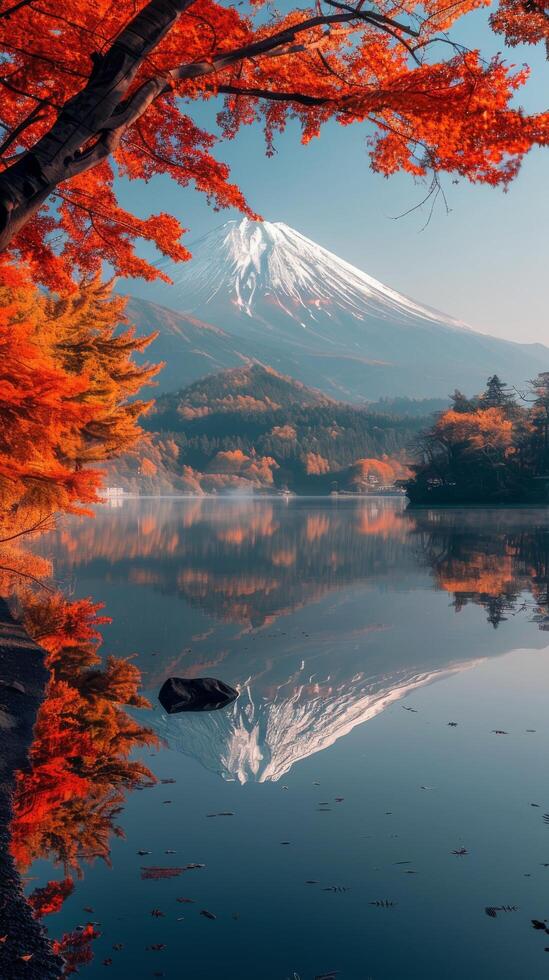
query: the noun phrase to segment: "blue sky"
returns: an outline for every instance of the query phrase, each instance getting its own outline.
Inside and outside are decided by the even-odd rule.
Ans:
[[[532,151],[508,193],[445,178],[449,215],[440,201],[426,228],[427,208],[398,218],[424,198],[425,187],[404,174],[386,180],[369,169],[365,126],[342,127],[335,124],[326,127],[321,138],[304,147],[299,144],[299,129],[293,124],[277,142],[277,156],[267,159],[260,127],[246,128],[234,141],[217,146],[217,156],[230,164],[233,178],[243,189],[252,207],[268,221],[282,221],[401,292],[460,318],[480,331],[516,340],[549,342],[548,292],[549,266],[549,150]],[[121,201],[143,216],[162,209],[175,213],[190,231],[186,244],[236,214],[230,211],[215,213],[194,189],[180,189],[166,178],[157,178],[148,187],[136,182],[120,182]],[[544,110],[549,102],[549,67],[542,48],[507,49],[505,59],[517,65],[525,61],[533,67],[532,77],[516,101],[531,111]],[[454,37],[471,47],[480,47],[487,56],[503,48],[502,39],[489,32],[484,11],[464,17]],[[136,282],[129,286],[132,292],[171,306],[170,289]],[[212,103],[193,113],[201,124],[215,127]]]

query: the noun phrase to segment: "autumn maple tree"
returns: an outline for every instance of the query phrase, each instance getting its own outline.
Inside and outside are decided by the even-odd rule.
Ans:
[[[455,22],[485,0],[375,3],[318,0],[313,7],[282,12],[258,2],[223,5],[212,0],[67,0],[62,9],[56,0],[4,0],[0,12],[2,110],[0,120],[5,135],[0,146],[0,247],[30,262],[35,277],[55,289],[78,269],[89,274],[105,259],[123,274],[150,278],[161,273],[136,253],[135,243],[147,239],[175,261],[189,256],[181,240],[183,228],[172,214],[158,214],[144,219],[128,212],[117,201],[115,175],[148,181],[159,173],[182,185],[192,183],[219,207],[231,206],[252,214],[240,190],[230,182],[228,168],[213,157],[214,135],[195,124],[188,106],[221,95],[225,101],[218,117],[223,139],[233,139],[241,127],[262,120],[268,145],[291,117],[300,120],[303,142],[319,135],[326,122],[367,124],[372,167],[386,176],[401,169],[417,176],[446,172],[493,185],[509,183],[530,147],[548,144],[549,114],[526,115],[512,101],[529,73],[454,44],[450,32]],[[492,22],[510,41],[543,39],[547,0],[503,0]]]
[[[45,529],[54,512],[75,510],[98,499],[101,477],[98,465],[129,448],[140,436],[138,418],[149,405],[135,397],[141,386],[152,379],[158,368],[133,363],[132,355],[143,350],[153,337],[136,339],[133,328],[117,329],[124,316],[124,300],[111,295],[111,287],[103,285],[96,279],[82,283],[76,293],[49,295],[37,290],[25,270],[4,266],[4,277],[0,282],[0,549],[13,546],[23,532]]]

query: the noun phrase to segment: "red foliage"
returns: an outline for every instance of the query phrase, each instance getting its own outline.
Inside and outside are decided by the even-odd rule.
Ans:
[[[157,743],[153,733],[133,720],[124,709],[124,705],[146,707],[149,703],[138,694],[140,679],[139,669],[128,661],[110,657],[100,669],[98,624],[105,622],[89,599],[72,603],[57,593],[46,598],[29,594],[22,603],[25,624],[31,635],[38,638],[49,654],[47,664],[53,672],[46,698],[40,709],[35,728],[30,771],[18,773],[11,834],[11,850],[20,868],[27,868],[35,859],[48,857],[68,869],[81,873],[81,862],[101,857],[108,862],[111,834],[122,834],[115,821],[125,797],[125,790],[152,783],[154,778],[146,766],[129,759],[131,752],[141,745]]]
[[[63,976],[67,977],[78,972],[80,967],[86,965],[93,960],[93,952],[91,946],[92,942],[100,936],[91,923],[84,927],[63,935],[61,939],[53,942],[53,950],[55,954],[61,956],[65,964]]]
[[[27,900],[33,909],[36,917],[40,918],[46,915],[58,912],[61,908],[64,902],[72,893],[74,889],[74,880],[69,877],[61,881],[49,881],[46,886],[34,890]]]
[[[372,11],[359,4],[278,11],[223,5],[212,0],[193,0],[186,4],[161,5],[158,0],[96,0],[92,3],[66,0],[61,13],[57,0],[42,0],[41,4],[13,3],[0,17],[3,95],[0,122],[7,134],[0,149],[7,200],[13,202],[12,168],[18,151],[30,153],[46,188],[43,206],[27,215],[11,244],[17,254],[32,263],[34,277],[52,287],[69,284],[75,267],[87,273],[98,270],[105,259],[121,274],[154,278],[164,273],[136,252],[136,241],[152,242],[165,256],[182,261],[190,255],[180,240],[184,229],[172,214],[138,217],[121,206],[115,192],[114,175],[145,181],[162,174],[182,186],[192,184],[211,199],[215,207],[235,207],[253,217],[240,190],[229,180],[229,168],[211,155],[217,138],[198,126],[186,111],[186,104],[224,95],[225,103],[219,117],[222,139],[233,139],[242,127],[261,120],[270,154],[274,137],[294,117],[300,122],[303,143],[318,135],[327,122],[369,124],[372,167],[385,175],[403,170],[415,175],[449,172],[490,184],[507,184],[531,146],[548,144],[549,114],[527,115],[513,104],[528,72],[459,47],[446,34],[458,20],[487,0],[429,0],[396,7],[381,3]],[[80,122],[80,94],[98,80],[118,39],[145,9],[149,20],[139,22],[146,44],[116,95],[121,100],[103,120],[99,101],[95,131],[93,110],[87,110],[92,123],[65,159],[55,160],[60,172],[54,177],[37,149],[56,155],[57,143],[49,135],[67,104]],[[513,43],[547,37],[547,0],[502,0],[492,24]],[[153,40],[155,18],[168,12],[171,19]]]
[[[55,511],[75,512],[97,500],[102,474],[92,466],[121,453],[135,443],[141,434],[137,419],[149,404],[129,398],[154,376],[157,368],[139,367],[130,358],[135,351],[142,351],[151,338],[136,338],[131,328],[121,332],[117,327],[124,318],[124,301],[111,295],[111,288],[96,280],[83,283],[77,293],[48,298],[34,286],[28,272],[0,261],[0,498],[0,543],[11,540],[24,530],[40,527]]]

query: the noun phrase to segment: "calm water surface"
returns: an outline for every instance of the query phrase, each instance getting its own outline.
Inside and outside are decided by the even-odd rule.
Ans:
[[[82,863],[82,878],[60,912],[47,918],[49,934],[57,936],[92,918],[101,923],[93,962],[82,971],[82,977],[145,978],[159,976],[197,980],[308,980],[325,975],[342,980],[541,978],[549,974],[549,936],[532,928],[531,920],[549,918],[549,813],[549,611],[548,604],[549,510],[406,512],[402,500],[141,500],[98,510],[95,521],[70,522],[46,541],[45,550],[54,557],[57,579],[79,595],[104,601],[113,622],[104,628],[105,653],[136,657],[153,710],[134,713],[163,737],[163,747],[139,753],[159,779],[176,781],[129,794],[119,820],[126,838],[111,838],[111,864]],[[241,689],[232,707],[214,714],[165,716],[155,697],[169,675],[214,675]],[[180,867],[190,863],[206,865],[168,880],[141,880],[142,866]],[[63,874],[46,855],[29,870],[29,890]],[[518,910],[487,915],[485,907],[516,906]]]

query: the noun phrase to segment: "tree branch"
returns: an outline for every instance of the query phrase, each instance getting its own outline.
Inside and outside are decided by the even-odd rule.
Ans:
[[[32,216],[55,187],[63,180],[85,169],[79,162],[82,147],[92,138],[101,134],[125,96],[145,58],[160,42],[194,0],[149,0],[148,4],[132,18],[103,56],[96,52],[92,57],[93,66],[89,79],[81,90],[65,104],[53,126],[35,145],[0,175],[0,249],[5,248],[17,232]],[[98,156],[91,154],[89,164],[94,166]]]
[[[5,10],[0,10],[0,18],[8,17],[22,8],[31,4],[33,0],[18,0],[20,1],[14,4],[10,7]]]
[[[300,36],[317,28],[361,21],[395,37],[415,57],[409,46],[397,32],[419,37],[419,32],[375,11],[365,11],[335,0],[327,1],[342,12],[331,14],[320,14],[230,51],[221,52],[209,59],[187,63],[147,80],[128,98],[127,93],[146,57],[162,40],[194,0],[149,0],[148,4],[128,23],[104,55],[92,54],[93,67],[89,79],[82,89],[63,106],[50,130],[0,174],[0,251],[6,246],[60,183],[96,166],[115,150],[127,129],[140,118],[152,102],[172,89],[175,83],[201,78],[221,72],[245,60],[260,57],[278,57],[313,49],[322,43],[323,38],[300,41]],[[227,83],[217,89],[223,93],[298,103],[307,106],[325,105],[332,100],[297,92],[277,93],[259,88],[242,89]]]
[[[193,62],[171,70],[170,75],[175,80],[195,79],[222,70],[242,60],[259,56],[276,57],[309,49],[315,46],[315,42],[308,44],[294,44],[299,35],[317,27],[328,26],[338,23],[349,23],[355,20],[360,20],[392,34],[387,28],[385,21],[413,36],[418,36],[418,32],[399,24],[379,15],[350,8],[351,12],[337,14],[317,15],[291,27],[229,52],[219,54],[208,61]]]

